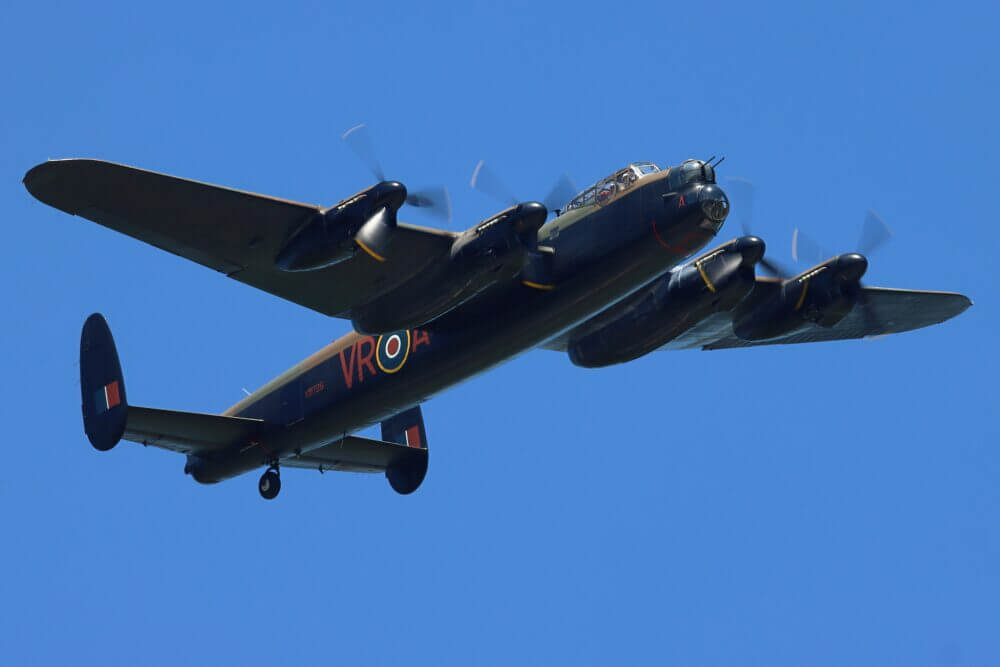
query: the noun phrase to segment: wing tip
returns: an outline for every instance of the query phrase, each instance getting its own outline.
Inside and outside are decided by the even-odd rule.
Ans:
[[[943,321],[954,318],[964,312],[974,304],[973,300],[969,297],[963,294],[954,292],[944,292],[944,294],[952,298],[950,300],[953,304],[953,312],[948,315]]]
[[[58,158],[47,160],[36,165],[27,170],[22,178],[22,183],[30,194],[40,201],[49,205],[59,207],[53,203],[52,194],[52,186],[57,184],[63,174],[59,172],[68,166],[90,163],[97,163],[102,161],[88,158]]]
[[[32,167],[26,171],[22,179],[22,183],[30,194],[38,198],[36,191],[42,180],[48,180],[44,177],[51,172],[50,165],[55,161],[49,160]]]

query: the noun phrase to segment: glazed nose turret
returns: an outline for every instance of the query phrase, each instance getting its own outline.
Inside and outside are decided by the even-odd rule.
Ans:
[[[722,223],[728,215],[730,207],[728,199],[722,189],[717,184],[708,184],[702,188],[699,197],[699,202],[703,213],[710,220],[717,223]]]

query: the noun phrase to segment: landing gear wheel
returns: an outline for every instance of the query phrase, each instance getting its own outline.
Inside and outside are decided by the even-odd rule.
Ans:
[[[261,496],[266,499],[273,499],[278,495],[281,485],[279,473],[276,468],[270,468],[264,472],[259,481],[258,488]]]

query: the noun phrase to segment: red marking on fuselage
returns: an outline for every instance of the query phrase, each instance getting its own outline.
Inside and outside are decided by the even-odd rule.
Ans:
[[[307,388],[304,394],[305,398],[309,398],[321,392],[325,389],[325,383],[321,381]]]
[[[670,245],[665,242],[660,235],[656,227],[656,221],[654,217],[651,221],[652,230],[655,238],[660,245],[668,250],[672,250]]]
[[[400,344],[400,339],[396,336],[392,336],[386,344],[386,353],[391,357],[395,357],[399,350]]]
[[[374,356],[376,352],[376,341],[374,337],[367,336],[360,339],[356,342],[357,349],[356,353],[358,369],[358,376],[359,382],[363,382],[365,378],[364,368],[367,368],[370,375],[374,376],[376,373],[373,361]],[[367,344],[367,354],[362,350]]]
[[[357,341],[354,344],[340,351],[339,355],[342,369],[342,373],[346,388],[351,389],[354,379],[355,360],[357,355],[356,352]],[[345,358],[345,353],[350,350],[349,358]]]
[[[672,253],[683,255],[689,254],[696,246],[704,241],[704,234],[696,230],[691,230],[679,239],[679,244],[677,245],[667,243],[661,236],[657,230],[655,217],[651,222],[653,234],[658,243],[663,247]]]
[[[345,385],[347,389],[351,389],[355,383],[361,384],[370,376],[374,376],[378,374],[374,363],[377,347],[376,339],[371,336],[363,336],[354,341],[352,345],[344,348],[338,353]],[[429,333],[424,330],[413,330],[411,338],[411,351],[416,350],[419,346],[430,345],[431,341]],[[386,351],[389,355],[394,354],[389,345],[401,345],[401,340],[397,338],[387,341]],[[307,390],[306,397],[310,396],[315,386]],[[323,389],[317,389],[312,393],[317,393]],[[400,351],[397,346],[396,352]]]
[[[421,345],[428,345],[431,343],[429,333],[425,330],[414,330],[413,332],[411,350],[414,351]]]
[[[365,336],[358,339],[350,346],[345,348],[339,352],[339,356],[346,389],[351,389],[355,381],[362,384],[368,375],[376,375],[373,359],[376,351],[376,343],[374,338],[370,336]]]

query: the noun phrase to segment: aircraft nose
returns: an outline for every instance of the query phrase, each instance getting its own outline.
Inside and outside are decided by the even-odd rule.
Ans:
[[[718,185],[710,184],[702,188],[699,199],[702,210],[705,216],[715,223],[722,223],[728,215],[730,207],[728,199],[724,192]]]

